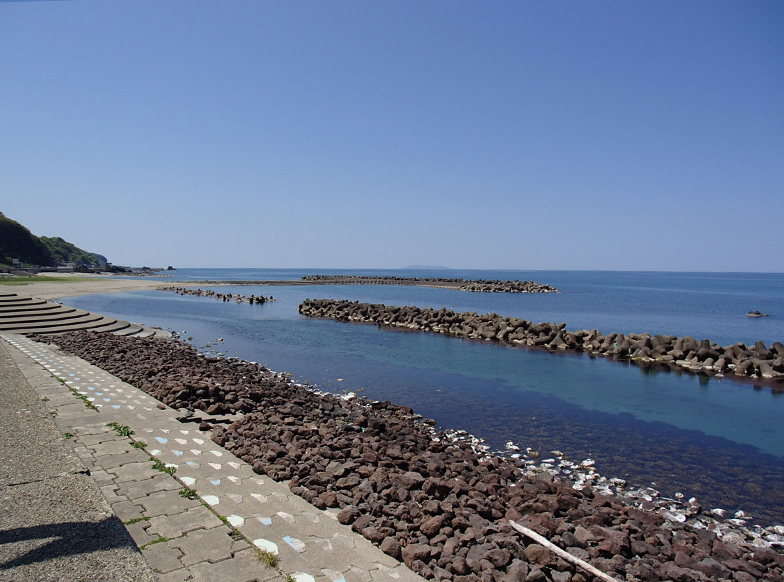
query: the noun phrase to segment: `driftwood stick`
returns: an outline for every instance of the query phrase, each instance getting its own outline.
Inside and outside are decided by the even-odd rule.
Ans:
[[[590,564],[570,554],[552,543],[542,536],[530,529],[510,520],[509,523],[514,529],[545,547],[564,559],[584,570],[590,574],[606,582],[620,582],[615,578],[610,576],[599,570]]]

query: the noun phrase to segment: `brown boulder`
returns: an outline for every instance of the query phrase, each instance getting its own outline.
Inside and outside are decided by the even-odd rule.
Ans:
[[[528,562],[548,567],[554,567],[557,562],[556,556],[549,550],[538,544],[531,544],[525,548],[524,553]]]
[[[340,512],[337,517],[339,523],[345,525],[349,525],[353,523],[356,519],[360,517],[360,513],[354,506],[348,506]]]
[[[442,515],[438,515],[424,522],[420,526],[420,530],[423,534],[429,538],[431,538],[438,534],[441,529],[444,525],[444,518]]]
[[[410,568],[412,564],[415,560],[420,560],[424,562],[430,558],[430,546],[423,544],[412,544],[402,548],[401,553],[403,562]]]
[[[382,541],[380,545],[380,549],[385,553],[396,559],[401,560],[401,547],[398,541],[393,537],[385,537]]]

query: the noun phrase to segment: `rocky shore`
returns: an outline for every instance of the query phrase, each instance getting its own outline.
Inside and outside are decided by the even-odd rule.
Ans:
[[[230,426],[215,426],[213,439],[275,480],[290,480],[290,489],[319,508],[341,508],[337,518],[426,578],[464,582],[583,582],[593,577],[544,545],[517,533],[509,521],[519,522],[559,548],[622,580],[726,581],[747,582],[755,580],[784,581],[784,556],[774,548],[784,543],[784,528],[770,528],[753,533],[733,530],[701,514],[696,503],[688,513],[656,509],[644,495],[623,498],[606,494],[579,476],[590,472],[590,462],[575,466],[575,479],[554,479],[551,473],[533,471],[523,456],[505,457],[492,456],[468,435],[437,430],[408,407],[361,398],[320,393],[251,362],[206,357],[187,344],[170,340],[130,338],[84,332],[35,338],[58,346],[116,375],[176,409],[201,409],[211,415],[242,413]],[[200,428],[211,428],[206,420]]]
[[[477,292],[535,293],[558,293],[557,289],[552,286],[531,281],[477,280],[467,280],[460,278],[428,278],[385,276],[355,276],[333,275],[311,275],[303,276],[301,280],[309,283],[326,284],[412,285],[440,287],[464,291]]]
[[[722,346],[707,339],[698,340],[689,336],[611,333],[606,336],[596,330],[567,331],[565,323],[533,323],[520,318],[504,317],[494,313],[481,315],[473,312],[456,313],[444,308],[437,310],[410,306],[400,307],[327,299],[306,299],[299,307],[299,313],[312,317],[330,318],[342,321],[374,323],[379,325],[439,333],[470,339],[494,341],[556,351],[571,351],[584,352],[641,364],[658,364],[674,366],[691,372],[721,377],[725,375],[772,381],[774,390],[779,390],[784,380],[784,344],[777,342],[768,347],[761,340],[750,346],[740,343]]]

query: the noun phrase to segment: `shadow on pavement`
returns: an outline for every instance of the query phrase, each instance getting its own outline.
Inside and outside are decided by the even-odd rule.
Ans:
[[[5,562],[0,562],[0,571],[41,562],[65,556],[82,554],[122,547],[128,547],[138,552],[135,544],[120,520],[115,515],[98,522],[70,522],[0,530],[0,546],[7,544],[23,543],[24,547],[19,549],[23,554]],[[28,548],[35,539],[45,543]],[[4,552],[6,556],[10,548],[6,547]]]

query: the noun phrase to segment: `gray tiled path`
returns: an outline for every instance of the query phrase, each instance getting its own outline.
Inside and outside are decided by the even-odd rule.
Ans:
[[[177,413],[145,393],[77,357],[65,355],[55,346],[38,343],[19,335],[2,335],[15,362],[42,399],[46,398],[61,433],[73,435],[70,441],[115,513],[123,522],[160,581],[246,581],[279,579],[288,573],[298,582],[419,582],[423,579],[336,520],[336,510],[321,511],[289,492],[288,485],[254,473],[249,465],[211,441],[211,433],[198,431],[196,424],[176,421]],[[280,569],[268,568],[259,560],[256,548],[278,555]],[[130,437],[120,436],[106,424],[111,422],[130,427],[135,433]],[[175,470],[174,477],[154,468],[151,455]],[[183,486],[197,490],[198,498],[193,500],[180,496]],[[132,442],[145,441],[145,450],[134,448]],[[98,411],[88,408],[78,395],[87,399]]]

